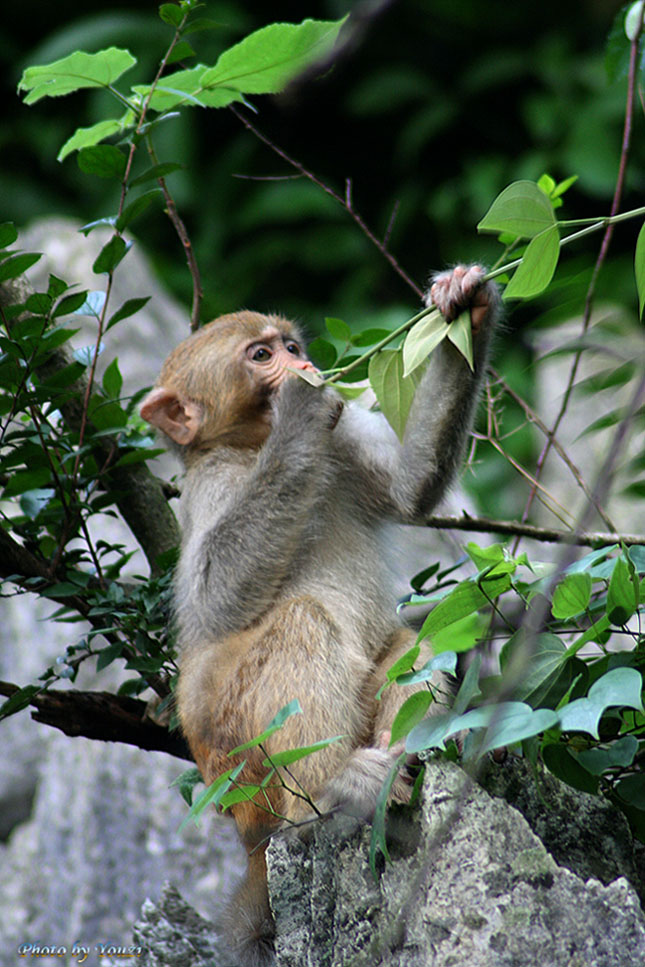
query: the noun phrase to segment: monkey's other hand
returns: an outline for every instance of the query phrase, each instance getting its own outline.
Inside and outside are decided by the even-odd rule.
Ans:
[[[282,383],[275,396],[273,404],[276,425],[285,419],[300,424],[304,422],[323,429],[333,430],[339,421],[344,406],[342,398],[330,387],[316,387],[296,376],[291,376]]]
[[[485,269],[479,265],[458,265],[454,268],[434,275],[432,284],[424,299],[426,306],[434,305],[440,310],[446,321],[451,322],[466,309],[470,309],[472,331],[474,335],[478,334],[491,308],[498,302],[498,291],[494,283],[484,283]]]

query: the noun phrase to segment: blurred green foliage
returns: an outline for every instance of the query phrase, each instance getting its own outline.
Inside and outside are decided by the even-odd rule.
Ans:
[[[565,18],[559,1],[545,0],[540,6],[471,0],[402,0],[360,3],[346,0],[275,1],[269,9],[259,1],[206,0],[203,13],[222,27],[190,36],[199,61],[213,62],[221,50],[268,22],[337,18],[350,11],[362,20],[361,32],[331,71],[278,97],[257,99],[257,126],[277,145],[342,194],[351,178],[353,204],[379,238],[388,233],[390,248],[416,283],[424,284],[429,268],[466,260],[494,261],[499,251],[494,239],[476,235],[475,226],[496,194],[509,182],[550,172],[557,180],[577,173],[580,179],[565,200],[564,218],[607,213],[617,173],[625,95],[624,73],[614,62],[611,81],[604,66],[606,39],[620,4],[606,0],[570,0]],[[160,160],[180,161],[185,167],[168,180],[196,251],[205,289],[203,320],[241,306],[282,311],[301,320],[312,337],[322,332],[325,316],[341,317],[354,329],[398,325],[417,300],[338,204],[295,172],[225,109],[220,111],[185,111],[161,128],[155,137]],[[93,2],[91,10],[74,0],[52,5],[26,0],[0,26],[4,117],[0,132],[2,217],[21,225],[48,213],[69,215],[84,223],[111,213],[115,207],[114,183],[82,174],[73,154],[61,164],[54,160],[61,145],[77,126],[94,123],[114,109],[104,93],[93,91],[25,108],[14,91],[23,68],[63,56],[78,48],[93,51],[112,44],[129,48],[139,61],[127,83],[149,81],[168,40],[168,31],[149,2]],[[511,308],[507,316],[508,339],[498,354],[506,379],[532,400],[531,349],[525,333],[579,312],[599,242],[592,238],[567,255],[546,298]],[[191,281],[180,246],[158,205],[137,222],[136,232],[167,286],[188,305]],[[521,513],[524,497],[512,489],[514,475],[505,459],[488,453],[478,472],[481,507],[489,512]],[[617,238],[597,292],[636,307],[631,264],[637,226],[627,226]],[[508,403],[504,419],[521,427],[508,444],[513,457],[529,465],[538,445],[535,434]],[[645,140],[636,138],[631,158],[624,207],[640,205]]]

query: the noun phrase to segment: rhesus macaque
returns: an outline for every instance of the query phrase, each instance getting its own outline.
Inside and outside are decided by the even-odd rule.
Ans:
[[[392,576],[398,523],[422,523],[442,497],[460,461],[473,417],[497,313],[496,288],[482,283],[482,268],[461,266],[437,276],[427,296],[449,320],[470,307],[474,344],[475,374],[447,339],[434,351],[416,394],[402,445],[380,414],[343,401],[331,387],[316,388],[288,370],[312,370],[298,328],[282,317],[246,311],[223,316],[191,335],[171,353],[140,412],[180,450],[186,470],[180,508],[182,547],[174,591],[180,650],[180,673],[177,696],[180,723],[206,784],[241,760],[226,753],[262,732],[281,706],[297,697],[303,709],[266,743],[269,754],[340,734],[345,738],[293,765],[293,773],[322,811],[338,810],[370,819],[383,781],[399,751],[388,750],[389,730],[394,715],[410,690],[392,686],[378,702],[375,697],[391,664],[414,644],[415,636],[396,615]],[[248,801],[232,807],[237,827],[249,854],[249,876],[232,905],[230,939],[236,965],[271,964],[273,927],[267,897],[264,852],[267,837],[281,825],[279,818]],[[267,790],[276,813],[296,822],[312,812],[302,800],[273,785]],[[251,749],[242,777],[257,784],[265,776],[262,751]]]

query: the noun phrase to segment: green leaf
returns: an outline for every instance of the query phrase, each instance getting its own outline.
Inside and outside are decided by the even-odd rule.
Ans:
[[[545,765],[555,776],[574,788],[584,792],[595,794],[598,790],[598,779],[591,775],[578,761],[567,747],[560,743],[548,743],[543,747],[542,754]]]
[[[242,752],[262,744],[272,735],[282,727],[289,717],[295,714],[302,714],[302,709],[298,700],[294,699],[289,703],[282,707],[263,732],[258,736],[246,743],[235,748],[228,753],[229,756]]]
[[[166,62],[168,64],[172,64],[180,61],[184,61],[189,58],[196,56],[195,50],[192,47],[187,41],[183,40],[176,44]]]
[[[396,683],[402,686],[420,683],[431,680],[435,671],[441,670],[453,675],[456,673],[457,655],[456,651],[446,651],[436,655],[423,666],[422,668],[415,672],[411,671],[397,674],[396,679]],[[419,646],[414,646],[418,649]]]
[[[0,225],[0,249],[4,249],[13,244],[18,239],[18,233],[13,223],[11,222],[6,222],[1,224]]]
[[[0,720],[29,706],[32,698],[43,690],[40,686],[28,685],[18,690],[0,706]]]
[[[477,746],[478,755],[482,755],[491,750],[519,742],[543,732],[557,724],[558,716],[556,712],[548,709],[533,710],[529,705],[521,702],[504,702],[497,704],[483,706],[466,713],[453,721],[448,735],[465,729],[486,728],[481,744]]]
[[[129,187],[132,188],[151,180],[161,178],[176,171],[184,168],[185,166],[179,163],[168,162],[155,165],[145,171],[133,180],[129,182]]]
[[[189,807],[192,803],[193,793],[196,785],[203,782],[201,774],[197,768],[193,767],[184,771],[175,779],[170,783],[171,787],[177,787],[182,797],[186,802]]]
[[[429,636],[441,629],[489,604],[491,599],[508,590],[511,586],[511,578],[507,573],[500,576],[483,577],[479,579],[479,584],[474,578],[462,582],[432,610],[425,620],[419,633],[420,640]]]
[[[529,299],[543,292],[548,286],[555,272],[559,257],[559,234],[557,226],[554,225],[532,238],[525,252],[521,262],[503,293],[503,299]]]
[[[305,20],[299,25],[280,23],[271,24],[253,33],[221,55],[214,67],[206,71],[202,77],[203,88],[222,87],[248,94],[275,94],[283,90],[287,84],[312,65],[327,58],[331,53],[345,19],[335,21],[323,21]]]
[[[472,328],[470,315],[470,311],[466,310],[459,315],[454,321],[450,323],[447,333],[447,337],[464,357],[467,362],[470,369],[474,372],[473,348],[472,339]]]
[[[477,227],[479,232],[507,232],[519,238],[532,238],[544,230],[556,225],[556,220],[551,203],[548,197],[533,181],[523,180],[512,183],[501,192]]]
[[[197,822],[201,815],[208,806],[212,804],[217,806],[233,784],[246,764],[246,760],[243,760],[240,764],[233,769],[227,771],[221,775],[205,789],[193,804],[186,817],[179,828],[180,832],[191,820]]]
[[[427,749],[436,748],[444,748],[445,738],[451,733],[451,724],[457,717],[453,711],[442,715],[433,715],[423,720],[410,731],[407,737],[405,746],[406,752],[411,754],[420,752]]]
[[[136,64],[136,60],[127,50],[111,47],[93,54],[77,51],[61,59],[46,65],[29,67],[24,72],[18,86],[18,91],[30,91],[25,98],[25,104],[31,105],[43,97],[66,95],[80,89],[111,86],[124,73]]]
[[[530,651],[528,651],[525,633],[520,630],[513,635],[504,645],[500,653],[500,665],[503,673],[513,670],[518,680],[513,692],[514,697],[525,702],[529,697],[545,693],[561,672],[566,660],[566,646],[558,636],[547,633],[540,634],[532,641]],[[536,701],[528,703],[534,705]]]
[[[121,132],[123,128],[122,120],[111,119],[99,122],[87,128],[78,128],[74,133],[62,146],[57,156],[57,161],[62,162],[72,151],[86,149],[113,135]]]
[[[325,318],[325,325],[328,332],[332,337],[342,342],[347,343],[351,342],[352,336],[350,328],[342,319],[334,318]]]
[[[113,399],[118,399],[120,395],[123,383],[123,379],[119,369],[118,360],[116,357],[108,366],[104,373],[102,381],[103,388],[108,396]]]
[[[606,708],[614,706],[634,708],[639,711],[644,711],[641,701],[642,677],[636,669],[625,667],[610,670],[593,684],[586,698],[577,699],[560,709],[559,714],[560,726],[563,731],[583,731],[598,739],[598,724]]]
[[[73,310],[73,314],[90,316],[99,319],[102,312],[106,297],[106,292],[99,290],[93,290],[86,293],[86,297],[81,305],[77,309]]]
[[[307,351],[309,357],[313,360],[320,370],[324,371],[332,368],[336,362],[337,358],[337,353],[335,347],[329,342],[322,337],[318,337],[309,344]]]
[[[422,721],[433,699],[432,694],[429,690],[415,692],[409,696],[400,708],[396,715],[392,724],[390,745],[395,744],[408,734],[412,728]]]
[[[194,67],[167,75],[152,89],[151,85],[134,85],[133,90],[142,101],[150,97],[149,105],[154,111],[165,112],[180,104],[202,107],[223,107],[235,101],[243,100],[242,95],[235,90],[219,88],[211,91],[205,91],[202,79],[209,68],[201,64]]]
[[[130,203],[123,211],[117,220],[116,225],[117,231],[121,232],[146,210],[153,200],[158,200],[163,197],[160,188],[155,188],[144,193]]]
[[[181,7],[173,3],[165,3],[160,6],[158,11],[160,19],[167,24],[176,28],[180,26],[185,16],[185,14]]]
[[[323,740],[321,740],[309,746],[289,749],[272,754],[263,760],[262,766],[278,768],[290,765],[299,760],[327,747],[331,744],[339,741],[345,737],[343,734]]]
[[[445,337],[449,329],[449,325],[437,308],[427,314],[417,323],[412,328],[408,333],[403,346],[404,375],[408,376],[426,360],[428,356]]]
[[[481,654],[476,654],[469,666],[453,703],[452,714],[455,716],[459,716],[464,713],[470,703],[479,692],[479,675],[482,661]]]
[[[47,506],[55,494],[54,490],[50,488],[29,490],[21,495],[20,506],[23,514],[33,520],[35,519],[43,508]]]
[[[553,616],[558,619],[569,619],[587,610],[590,602],[592,587],[592,578],[587,572],[574,572],[567,574],[556,588],[553,595],[552,610]]]
[[[81,306],[85,305],[88,294],[87,290],[80,292],[71,294],[61,299],[54,308],[52,315],[53,319],[67,314],[76,313]]]
[[[639,775],[631,775],[624,778],[617,784],[616,791],[623,801],[641,810],[645,810],[645,776],[641,774]]]
[[[137,312],[147,304],[151,297],[140,297],[127,300],[110,318],[106,328],[106,331],[116,324],[120,321],[131,316]]]
[[[624,768],[631,766],[638,751],[639,745],[638,740],[633,735],[626,735],[612,744],[607,748],[594,748],[578,752],[576,756],[579,762],[593,775],[600,776],[609,769],[617,767]]]
[[[632,579],[629,566],[622,555],[616,561],[609,584],[607,599],[607,614],[612,624],[621,625],[625,624],[638,607],[639,601],[638,586]]]
[[[93,270],[96,274],[107,273],[112,273],[128,251],[128,246],[125,240],[118,235],[114,235],[101,251],[93,264]]]
[[[636,289],[638,293],[638,314],[642,317],[645,304],[645,224],[643,224],[636,241],[636,250],[634,254],[634,272],[636,276]]]
[[[113,178],[119,180],[123,178],[125,172],[127,160],[123,152],[113,145],[97,145],[84,148],[79,152],[77,161],[80,169],[87,173],[94,174],[103,178]]]
[[[352,334],[351,339],[351,344],[357,348],[362,348],[372,346],[379,342],[383,339],[390,335],[390,331],[386,329],[375,328],[366,329],[356,334]]]
[[[400,350],[382,350],[370,359],[368,371],[370,384],[375,394],[382,412],[400,440],[402,441],[409,413],[422,372],[418,368],[415,373],[407,377],[403,376],[403,358]]]
[[[41,258],[41,254],[35,253],[23,253],[9,256],[0,263],[0,283],[19,277]]]
[[[387,680],[391,682],[395,681],[398,677],[412,669],[420,653],[420,646],[416,643],[390,667],[387,672]]]
[[[386,860],[390,859],[387,847],[385,831],[387,807],[391,789],[397,776],[405,761],[405,753],[402,753],[392,765],[385,781],[380,791],[377,801],[372,822],[372,831],[369,850],[369,863],[373,876],[377,879],[376,856],[379,851],[383,854]]]

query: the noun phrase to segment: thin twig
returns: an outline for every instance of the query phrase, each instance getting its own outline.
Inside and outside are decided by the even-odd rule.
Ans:
[[[463,516],[433,515],[424,522],[424,526],[434,529],[468,531],[523,537],[546,543],[557,543],[578,546],[600,546],[623,542],[627,545],[645,545],[645,534],[635,534],[612,532],[565,531],[532,525],[521,521],[512,521],[481,517],[474,518],[464,514]]]

